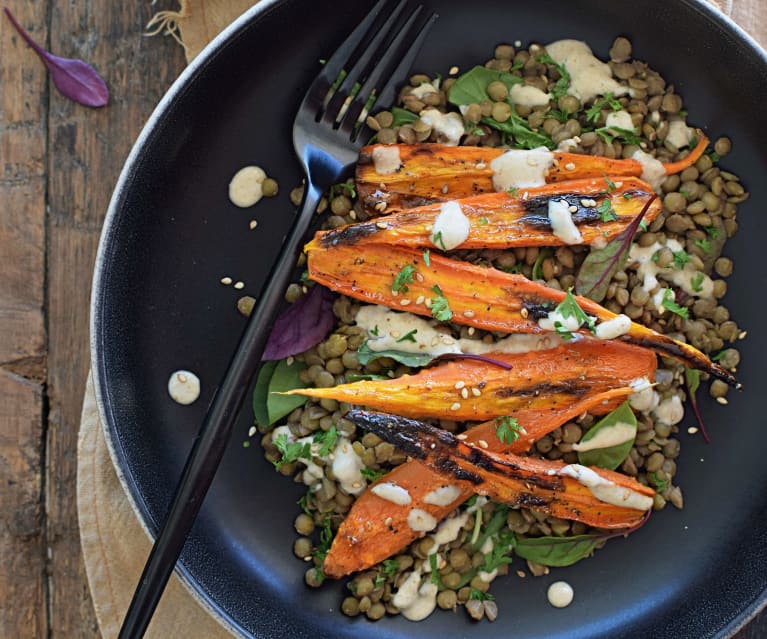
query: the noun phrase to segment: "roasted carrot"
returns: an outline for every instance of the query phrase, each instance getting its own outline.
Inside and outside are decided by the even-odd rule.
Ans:
[[[426,143],[411,145],[397,145],[401,166],[396,172],[381,174],[377,173],[372,152],[384,145],[372,145],[361,148],[356,171],[356,183],[359,200],[373,214],[388,213],[447,199],[457,199],[494,191],[492,161],[508,150],[486,147],[448,146]],[[603,178],[607,175],[617,178],[634,176],[639,178],[643,173],[643,165],[634,159],[617,159],[554,151],[553,162],[546,176],[546,181],[551,182],[587,178]],[[709,141],[700,131],[698,143],[684,159],[663,165],[667,174],[678,173],[695,163],[705,150]]]
[[[460,421],[480,421],[514,414],[520,410],[545,410],[571,404],[599,391],[628,386],[632,380],[644,377],[653,379],[657,360],[652,351],[608,340],[577,339],[554,348],[524,353],[491,353],[486,356],[510,365],[508,370],[488,362],[468,359],[447,362],[390,380],[367,380],[323,388],[303,388],[291,390],[287,393],[335,400],[409,417],[447,417]]]
[[[331,289],[360,300],[422,315],[448,319],[455,323],[503,333],[521,332],[536,333],[545,331],[538,322],[566,298],[566,293],[532,281],[521,275],[508,273],[433,254],[426,258],[420,250],[381,244],[370,244],[363,253],[353,246],[340,245],[330,248],[309,244],[307,248],[309,278]],[[676,358],[690,367],[702,370],[736,387],[740,386],[732,373],[715,363],[695,348],[632,321],[628,332],[617,339],[648,348],[661,355]],[[576,296],[577,303],[584,312],[602,322],[615,319],[616,315],[588,298]],[[406,297],[391,289],[394,280],[405,267],[414,271]],[[588,334],[585,324],[579,331]]]
[[[412,501],[409,505],[400,505],[384,499],[369,489],[357,497],[338,530],[323,566],[325,575],[336,578],[368,568],[399,552],[421,534],[406,523],[411,508],[419,508],[439,521],[448,515],[455,507],[473,494],[473,484],[462,479],[452,482],[461,492],[450,504],[436,504],[425,501],[426,496],[446,484],[444,477],[418,460],[411,459],[394,468],[375,483],[392,483],[408,491]],[[610,411],[632,391],[632,387],[624,387],[588,395],[572,404],[536,410],[524,409],[514,413],[518,423],[526,432],[511,444],[496,437],[496,423],[492,420],[466,430],[464,441],[482,446],[493,452],[522,452],[528,448],[531,442],[585,412],[600,414]]]
[[[603,469],[585,467],[531,457],[494,453],[466,443],[448,432],[421,422],[389,414],[355,410],[345,416],[357,426],[375,434],[444,476],[448,483],[458,480],[469,481],[475,492],[512,506],[530,508],[558,517],[582,522],[600,528],[629,528],[638,524],[646,511],[652,507],[654,490],[623,474]],[[582,478],[597,475],[605,490],[593,492]]]
[[[470,222],[468,237],[456,248],[465,249],[479,248],[498,249],[526,246],[554,246],[565,245],[564,241],[553,233],[548,215],[549,201],[565,201],[585,244],[613,239],[625,229],[655,194],[650,185],[636,177],[610,178],[599,177],[576,180],[521,190],[514,195],[506,192],[488,193],[458,200],[461,210]],[[440,248],[432,238],[433,225],[441,210],[441,202],[402,211],[394,214],[318,233],[312,243],[323,247],[341,244],[395,243],[400,246]],[[655,200],[648,208],[643,219],[649,225],[662,210],[661,201]]]

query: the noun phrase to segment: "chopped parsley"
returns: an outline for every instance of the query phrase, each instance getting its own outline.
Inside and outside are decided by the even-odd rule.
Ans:
[[[478,222],[480,226],[483,226],[489,224],[489,222],[488,218],[483,216],[484,217],[480,217]]]
[[[611,205],[611,202],[609,198],[605,198],[598,206],[596,211],[600,213],[601,221],[606,222],[617,220],[617,216]]]
[[[684,250],[681,250],[673,252],[674,268],[682,270],[686,264],[690,261],[690,257]]]
[[[614,181],[613,181],[607,176],[605,176],[606,185],[608,194],[613,192],[614,191],[618,188]]]
[[[669,483],[667,479],[662,478],[657,471],[648,473],[648,477],[652,479],[653,483],[655,486],[656,492],[661,493],[667,488]]]
[[[556,307],[554,312],[559,314],[562,318],[567,319],[571,317],[575,318],[578,322],[579,327],[586,324],[591,332],[595,333],[595,319],[587,314],[583,310],[579,305],[572,293],[572,288],[569,288],[563,301]],[[572,338],[572,334],[563,326],[561,322],[555,320],[554,324],[556,331],[566,340]]]
[[[280,460],[273,463],[278,470],[285,465],[295,462],[300,458],[311,460],[311,447],[309,441],[301,442],[289,442],[287,434],[283,432],[278,435],[275,439],[274,444],[282,456]]]
[[[519,191],[520,190],[516,187],[509,187],[511,188],[507,189],[507,193],[513,197],[518,197]]]
[[[436,585],[440,585],[440,579],[438,563],[438,557],[436,553],[432,553],[428,555],[430,568],[430,580],[432,584]]]
[[[551,91],[551,96],[553,100],[557,100],[567,94],[570,87],[571,77],[565,66],[555,61],[549,54],[545,53],[538,56],[537,61],[543,63],[553,66],[556,68],[560,76]]]
[[[360,470],[361,475],[368,481],[372,483],[382,477],[386,472],[382,470],[377,470],[369,467],[365,467]]]
[[[408,341],[415,343],[417,341],[415,337],[413,336],[417,333],[417,329],[413,329],[407,333],[400,338],[395,341],[398,343]]]
[[[434,244],[442,248],[442,250],[447,250],[442,237],[442,231],[438,231],[437,233],[432,235],[431,239]]]
[[[521,429],[517,419],[509,416],[495,418],[496,435],[499,441],[505,444],[510,445],[519,438]]]
[[[614,97],[612,93],[607,93],[604,97],[594,102],[586,111],[586,117],[588,122],[596,122],[599,118],[602,110],[608,108],[614,111],[620,111],[623,107],[620,101]]]
[[[424,264],[428,267],[430,267],[430,253],[429,249],[425,249],[423,253],[423,258]]]
[[[470,590],[469,599],[472,600],[484,601],[485,600],[492,600],[494,599],[493,595],[488,592],[483,591],[472,587]]]
[[[431,289],[435,294],[431,306],[432,316],[439,321],[448,321],[452,319],[453,315],[452,311],[449,306],[448,300],[444,296],[442,290],[436,283]]]
[[[710,240],[706,239],[698,239],[700,240],[695,240],[694,244],[700,248],[704,253],[709,254],[711,251],[711,244]]]
[[[611,126],[613,127],[601,127],[594,130],[594,132],[604,140],[608,144],[612,144],[615,139],[619,139],[626,144],[633,144],[639,146],[642,141],[633,131],[627,129]]]
[[[378,337],[379,335],[379,328],[376,324],[370,332],[372,336]]]
[[[323,431],[321,430],[315,433],[313,437],[313,441],[321,445],[318,451],[318,456],[323,457],[328,456],[333,449],[338,437],[338,433],[335,425],[332,425],[328,431]]]
[[[702,292],[703,288],[704,274],[700,272],[698,272],[691,278],[690,283],[692,288],[694,292]]]
[[[353,199],[356,198],[356,191],[354,183],[350,182],[341,182],[330,187],[329,194],[329,199],[333,200],[332,199],[337,196],[346,194],[349,198]]]
[[[720,229],[714,226],[709,226],[704,228],[707,234],[712,240],[716,240],[720,237],[721,233]]]
[[[666,289],[663,296],[662,302],[662,306],[666,309],[684,319],[688,319],[689,312],[687,308],[679,305],[675,302],[675,297],[674,292],[670,289]]]
[[[318,567],[316,568],[319,578],[321,584],[324,580],[325,576],[323,571],[322,566],[331,546],[333,539],[333,533],[331,525],[331,519],[328,515],[324,520],[322,529],[320,532],[320,538],[318,546],[315,549],[313,553],[313,558]]]
[[[398,292],[407,293],[409,289],[408,284],[414,282],[414,275],[416,271],[415,267],[409,264],[405,265],[394,279],[391,287],[392,291]]]

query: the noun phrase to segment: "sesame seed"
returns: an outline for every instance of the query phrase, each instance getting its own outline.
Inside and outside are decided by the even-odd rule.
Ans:
[[[374,207],[376,211],[381,212],[385,211],[387,207],[387,203],[383,201],[377,203]],[[377,225],[380,228],[385,228],[385,225],[384,227]]]
[[[249,226],[250,230],[252,230],[256,228],[258,224],[257,220],[254,219],[249,222]]]
[[[245,286],[244,282],[240,281],[239,281],[234,284],[234,288],[240,290],[244,288]]]
[[[577,206],[574,205],[570,205],[568,209],[569,212],[572,213],[576,213],[578,209]]]
[[[386,229],[387,227],[387,223],[382,221],[378,221],[377,223],[376,221],[376,227],[380,229]],[[378,205],[376,205],[376,208],[378,208]]]
[[[482,396],[481,395],[481,390],[475,387],[472,387],[471,390],[472,395],[476,397]]]
[[[461,391],[461,395],[463,399],[468,399],[469,395],[469,390],[466,388],[462,388]]]
[[[527,318],[529,313],[527,308],[523,307],[520,311],[520,315],[525,319]]]
[[[188,380],[188,376],[183,373],[178,373],[177,376],[178,381],[182,383],[186,383]]]
[[[349,217],[353,220],[355,220],[357,219],[357,215],[355,211],[353,210],[352,209],[349,213]]]
[[[455,383],[454,387],[456,390],[460,390],[465,387],[465,382],[463,381],[459,381]]]
[[[411,302],[411,300],[406,298],[400,301],[400,305],[402,306],[406,306],[410,304]]]
[[[436,335],[432,340],[431,342],[431,346],[437,346],[439,343],[439,339]]]
[[[220,283],[224,285],[228,285],[232,284],[233,279],[227,276],[228,277],[225,277],[221,278]]]
[[[687,430],[688,434],[693,435],[697,433],[698,432],[698,428],[693,426],[694,427],[689,427]]]
[[[399,295],[399,292],[394,290],[392,290],[392,294],[395,298],[396,297]]]
[[[451,345],[455,343],[455,341],[451,336],[442,334],[444,335],[441,335],[440,340],[443,344],[447,345]]]
[[[292,365],[294,362],[295,361],[293,356],[288,356],[286,359],[286,364],[288,367]]]
[[[415,303],[418,305],[422,304],[424,302],[424,298],[425,299],[423,295],[421,295],[416,299]]]
[[[728,403],[728,401],[726,397],[717,397],[716,400],[720,405],[727,405]]]
[[[474,335],[476,331],[474,327],[469,327],[467,331],[467,333],[468,335],[472,336]]]
[[[401,338],[401,333],[398,331],[395,330],[390,332],[390,336],[395,339],[398,339],[400,336]]]
[[[486,440],[482,439],[479,439],[477,443],[481,448],[486,449],[488,448],[488,444]]]
[[[485,169],[487,165],[486,164],[484,161],[480,161],[475,164],[477,169]]]
[[[419,282],[423,282],[424,280],[424,278],[422,274],[420,273],[416,273],[415,275],[415,279]]]
[[[534,167],[538,166],[538,162],[535,158],[531,157],[529,157],[528,156],[527,161],[528,166]]]
[[[456,434],[456,438],[460,440],[464,440],[467,439],[467,435],[465,433],[461,433],[457,435]]]
[[[565,164],[565,168],[567,171],[571,171],[575,170],[576,167],[574,163],[573,162],[569,162]]]
[[[458,411],[461,407],[461,403],[459,402],[455,402],[450,406],[450,410],[453,411]]]
[[[526,573],[523,572],[525,571],[519,570],[516,571],[517,576],[521,578],[525,578],[526,577]]]
[[[253,437],[256,434],[257,430],[255,426],[251,426],[249,429],[248,434],[249,437]]]
[[[467,310],[463,312],[463,316],[467,318],[472,318],[476,315],[475,314],[474,312],[470,310]]]
[[[448,184],[443,184],[440,190],[442,194],[447,194],[449,189],[449,188]]]
[[[431,308],[432,304],[432,299],[430,298],[426,298],[424,301],[424,303],[427,308]]]
[[[744,330],[738,334],[738,339],[740,340],[745,339],[745,338],[747,335],[747,331]]]

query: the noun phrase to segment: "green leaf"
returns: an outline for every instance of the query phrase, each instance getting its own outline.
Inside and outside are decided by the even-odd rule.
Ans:
[[[390,128],[395,128],[407,124],[412,124],[418,120],[418,115],[405,109],[398,107],[393,107],[390,111],[393,116],[393,121]]]
[[[593,104],[586,112],[587,121],[591,122],[595,122],[598,120],[602,110],[609,107],[612,111],[620,111],[623,107],[619,100],[614,97],[612,93],[607,93],[603,98],[596,100]]]
[[[408,284],[413,282],[416,271],[415,267],[410,264],[406,264],[397,275],[392,284],[391,291],[407,293],[409,290]]]
[[[304,363],[294,359],[289,366],[285,360],[264,363],[259,372],[253,397],[253,409],[256,420],[260,426],[269,426],[306,402],[307,397],[276,394],[282,392],[299,388],[305,388],[306,384],[301,381],[300,374],[306,367]]]
[[[662,301],[662,306],[671,312],[676,314],[684,319],[688,319],[689,313],[688,308],[678,305],[675,301],[675,293],[670,289],[665,289]]]
[[[580,267],[576,280],[576,292],[580,295],[588,297],[594,301],[601,302],[604,298],[614,274],[624,266],[629,256],[631,243],[636,232],[642,223],[644,216],[655,196],[652,197],[645,205],[640,213],[625,230],[603,248],[591,250]]]
[[[685,368],[685,377],[688,387],[689,391],[691,395],[695,395],[699,387],[700,383],[700,371],[696,369]]]
[[[601,221],[606,222],[613,221],[617,219],[615,212],[612,207],[610,198],[605,198],[599,205],[596,211],[600,213]]]
[[[311,460],[312,455],[311,450],[311,445],[307,442],[290,442],[286,433],[282,432],[274,440],[274,444],[277,449],[281,453],[281,457],[279,461],[274,462],[275,468],[279,469],[284,465],[294,462],[300,458]]]
[[[606,143],[611,144],[615,139],[619,139],[624,143],[629,144],[640,145],[642,141],[633,131],[617,127],[612,126],[610,127],[601,127],[594,130],[595,133],[604,139]]]
[[[449,307],[448,301],[444,296],[440,287],[435,284],[431,290],[435,293],[435,297],[432,300],[431,309],[433,317],[439,321],[448,321],[452,319],[453,315],[452,311]]]
[[[519,147],[531,149],[544,146],[552,150],[556,146],[551,138],[546,135],[533,131],[529,126],[525,119],[512,112],[509,119],[504,122],[500,122],[490,117],[483,117],[482,122],[497,130],[510,135]]]
[[[605,469],[614,470],[627,458],[635,442],[637,422],[628,400],[603,418],[587,431],[581,440],[581,444],[590,441],[600,433],[615,427],[620,423],[627,424],[633,427],[633,437],[626,442],[612,446],[584,451],[578,451],[578,457],[579,463],[589,466],[594,466]]]
[[[338,433],[335,425],[332,425],[328,431],[319,430],[314,434],[313,439],[314,442],[320,444],[320,447],[317,454],[320,457],[327,457],[333,449],[338,437]]]
[[[521,83],[522,79],[512,74],[499,71],[480,66],[475,66],[467,72],[458,77],[450,89],[448,97],[449,102],[457,106],[467,105],[488,99],[487,88],[490,83],[496,81],[501,81],[510,89],[512,85]]]
[[[551,536],[532,538],[517,539],[514,548],[515,554],[522,558],[545,566],[558,567],[569,566],[593,554],[599,543],[604,540],[604,536],[598,535],[580,535],[569,537],[555,537]]]
[[[680,270],[684,268],[685,264],[689,262],[691,258],[683,249],[679,251],[673,252],[674,268]]]
[[[360,364],[365,365],[376,359],[386,357],[411,367],[421,367],[426,365],[436,358],[435,356],[427,353],[412,353],[403,351],[391,350],[375,351],[371,349],[365,341],[358,349],[357,354]]]
[[[532,269],[531,278],[535,280],[536,279],[543,279],[542,265],[544,260],[552,256],[554,251],[549,247],[540,249]]]
[[[520,426],[516,418],[508,416],[495,418],[496,435],[499,441],[508,445],[511,444],[519,438],[520,434]]]
[[[537,61],[554,67],[558,70],[560,77],[556,82],[551,92],[552,99],[557,100],[567,94],[570,87],[571,77],[569,73],[565,67],[556,61],[548,54],[545,53],[538,56]]]

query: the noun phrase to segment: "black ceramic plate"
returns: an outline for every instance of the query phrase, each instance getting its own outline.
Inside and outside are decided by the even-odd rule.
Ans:
[[[301,488],[274,472],[257,447],[242,448],[253,418],[247,407],[182,557],[181,575],[224,620],[246,637],[473,637],[490,634],[520,638],[697,637],[728,636],[763,603],[767,586],[767,466],[764,449],[764,392],[759,372],[767,356],[764,325],[767,176],[767,58],[743,33],[721,19],[702,2],[659,0],[639,2],[580,1],[435,0],[425,2],[441,14],[414,69],[444,74],[452,64],[465,68],[488,57],[496,42],[546,42],[565,37],[585,39],[602,58],[618,33],[631,38],[635,53],[673,81],[685,99],[691,122],[702,126],[713,140],[724,133],[732,138],[735,150],[721,164],[741,176],[753,196],[738,209],[741,231],[726,249],[737,261],[726,302],[740,325],[750,330],[738,375],[746,387],[725,407],[702,401],[712,444],[684,434],[678,479],[686,494],[684,511],[667,508],[628,541],[614,540],[594,558],[540,579],[510,577],[494,584],[501,617],[491,626],[471,623],[466,615],[438,611],[418,626],[398,617],[375,622],[345,618],[338,610],[344,591],[341,583],[310,591],[302,582],[306,565],[292,556],[292,524]],[[302,177],[290,145],[292,120],[303,93],[320,66],[370,6],[368,2],[337,0],[331,4],[309,0],[263,1],[201,55],[167,94],[135,147],[116,190],[103,235],[93,297],[93,363],[102,414],[116,465],[147,529],[156,532],[202,417],[245,324],[234,304],[243,292],[255,295],[294,212],[286,194]],[[227,182],[237,169],[254,162],[279,180],[283,193],[245,212],[228,203]],[[202,398],[187,408],[170,401],[165,387],[170,373],[180,368],[195,370],[202,379]],[[575,587],[575,602],[563,611],[550,608],[544,592],[553,579],[564,578]],[[246,283],[242,293],[219,283],[224,275]]]

